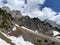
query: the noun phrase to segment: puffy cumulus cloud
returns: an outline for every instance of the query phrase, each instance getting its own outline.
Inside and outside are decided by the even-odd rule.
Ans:
[[[30,0],[28,0],[26,6],[25,4],[22,12],[26,15],[28,15],[33,18],[33,17],[37,17],[41,19],[42,21],[48,19],[54,21],[58,24],[60,22],[58,18],[59,17],[60,17],[58,14],[57,16],[57,12],[53,11],[53,9],[46,7],[45,7],[41,10],[39,10],[39,6],[41,5],[38,6],[38,4],[42,4],[45,2],[43,0],[43,3],[39,2],[41,1],[34,0],[36,1]],[[56,22],[56,20],[57,20],[57,21]]]
[[[46,1],[44,0],[27,0],[27,4],[24,5],[23,12],[25,13],[29,12],[28,13],[38,9],[40,6],[41,5]]]
[[[27,0],[27,4],[25,4],[25,0],[12,0],[12,1],[11,0],[7,0],[8,3],[4,5],[10,7],[11,9],[14,9],[14,10],[22,10],[22,7],[26,7],[24,9],[26,9],[29,8],[30,9],[30,8],[34,8],[37,7],[37,4],[43,4],[45,0]],[[35,5],[34,7],[32,7],[32,6]],[[33,2],[33,5],[32,5]],[[28,7],[27,7],[28,6]],[[30,6],[31,6],[31,7]],[[30,7],[30,8],[29,8]]]
[[[60,13],[59,13],[55,16],[54,16],[51,18],[49,19],[57,23],[58,24],[60,24]]]
[[[16,10],[23,10],[25,12],[34,11],[35,10],[39,7],[38,4],[42,4],[46,1],[44,0],[27,0],[27,4],[25,4],[25,0],[14,0],[10,1],[12,0],[7,0],[7,4],[2,5],[5,6],[7,6],[11,8],[13,11],[13,9]],[[25,8],[22,8],[23,7]]]
[[[60,12],[58,15],[57,12],[53,11],[51,8],[45,7],[41,10],[38,9],[40,8],[43,3],[44,5],[45,0],[27,0],[27,4],[25,4],[25,0],[14,0],[10,1],[12,0],[7,0],[8,3],[3,5],[2,0],[0,0],[0,7],[3,6],[7,6],[11,8],[13,10],[21,10],[21,12],[25,15],[27,15],[33,18],[33,17],[37,17],[41,19],[42,21],[48,19],[54,21],[58,24],[60,24]]]
[[[8,3],[4,5],[9,7],[13,10],[20,10],[24,4],[24,0],[14,0],[10,1],[12,0],[7,0]]]
[[[44,4],[45,0],[27,0],[27,3],[35,2],[36,3]]]
[[[57,13],[55,12],[50,8],[44,7],[46,8],[43,8],[41,12],[44,14],[39,17],[43,20],[48,19],[49,19],[55,16]]]
[[[0,7],[4,6],[3,5],[2,0],[0,0]]]
[[[57,13],[55,12],[50,8],[45,7],[44,9],[43,7],[42,11],[40,10],[37,9],[39,8],[35,8],[35,10],[31,12],[32,11],[29,11],[25,14],[28,15],[33,18],[33,17],[37,17],[41,19],[42,21],[48,19],[49,19],[55,16]]]

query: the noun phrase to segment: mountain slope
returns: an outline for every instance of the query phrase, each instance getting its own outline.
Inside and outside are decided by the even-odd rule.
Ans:
[[[22,43],[25,43],[25,44],[28,45],[32,43],[32,45],[60,45],[60,39],[57,38],[55,36],[57,36],[57,35],[55,35],[53,36],[54,32],[58,33],[57,32],[60,33],[60,32],[57,31],[60,31],[60,26],[49,20],[41,21],[39,18],[31,18],[29,16],[22,16],[22,15],[20,11],[14,10],[13,11],[10,11],[8,10],[8,13],[7,10],[5,10],[7,8],[5,7],[5,9],[2,10],[0,7],[0,38],[9,43],[9,44],[11,44],[11,45],[20,45],[21,44],[22,45]],[[21,38],[23,41],[21,41]],[[28,42],[29,44],[26,44]],[[20,40],[18,41],[18,40]],[[22,42],[20,43],[20,42]],[[8,8],[7,9],[8,9]],[[22,36],[22,37],[21,36]]]
[[[43,33],[47,35],[52,35],[53,34],[53,30],[58,31],[60,31],[60,30],[57,29],[60,29],[60,26],[57,24],[49,20],[41,21],[40,19],[36,18],[31,18],[28,16],[24,16],[22,17],[16,21],[18,24],[18,25],[23,26],[29,29],[40,32],[41,33]]]
[[[7,13],[4,9],[3,11],[0,7],[0,31],[6,32],[11,30],[13,26],[15,21],[14,20],[11,15],[12,14]]]

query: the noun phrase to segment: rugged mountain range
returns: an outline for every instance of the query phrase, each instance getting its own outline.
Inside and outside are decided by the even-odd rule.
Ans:
[[[57,39],[57,40],[55,41],[56,38],[53,38],[53,35],[54,34],[53,31],[57,31],[60,32],[60,25],[56,24],[56,23],[50,20],[41,21],[39,18],[30,18],[29,16],[23,16],[20,11],[17,10],[10,10],[10,8],[5,6],[5,7],[0,8],[0,34],[2,32],[5,33],[6,35],[9,35],[9,36],[15,36],[15,37],[19,37],[20,36],[23,35],[24,40],[25,39],[25,41],[29,41],[32,42],[34,45],[48,45],[49,44],[49,45],[60,45],[59,43],[60,42],[60,40]],[[39,43],[44,40],[45,42],[42,43]],[[45,42],[48,42],[48,43],[45,44]],[[52,41],[50,42],[50,40]],[[56,43],[56,44],[53,44]],[[0,37],[1,38],[1,36]],[[30,31],[29,31],[30,30]],[[31,36],[31,37],[30,37]],[[51,39],[50,38],[51,38]],[[42,40],[41,40],[42,39]],[[50,43],[49,42],[50,42]],[[12,44],[11,45],[12,45]],[[14,44],[13,45],[14,45]]]

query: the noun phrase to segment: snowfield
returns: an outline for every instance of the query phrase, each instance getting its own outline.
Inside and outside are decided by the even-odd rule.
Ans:
[[[53,36],[55,36],[59,34],[60,34],[58,31],[53,31]]]
[[[17,37],[7,35],[3,33],[2,34],[11,40],[11,42],[15,43],[17,45],[35,45],[31,43],[32,42],[26,41],[24,40],[23,36]],[[27,30],[34,33],[34,31],[30,30],[31,29],[26,28],[23,26],[21,27],[17,24],[16,23],[13,29],[14,32],[16,29],[16,27],[19,27]],[[36,32],[38,33],[39,32],[35,31]]]
[[[1,33],[12,41],[11,42],[15,43],[17,45],[35,45],[31,43],[32,42],[26,41],[24,40],[23,36],[17,37],[11,36],[5,35],[7,34]]]
[[[0,38],[0,45],[11,45],[9,44]]]
[[[54,38],[60,39],[60,36],[56,36],[56,35],[60,34],[58,31],[53,31],[53,36],[54,36],[56,37]]]
[[[12,40],[12,42],[13,42],[17,45],[34,45],[32,43],[28,41],[24,41],[24,38],[21,36],[17,38],[12,36],[8,38]]]
[[[32,42],[26,41],[25,41],[22,35],[18,37],[11,36],[7,35],[6,34],[1,32],[4,36],[11,40],[11,42],[15,43],[15,45],[35,45],[31,43]],[[33,33],[38,33],[38,31],[33,31],[23,26],[21,27],[17,24],[16,23],[13,29],[14,32],[18,26],[19,27],[27,30],[28,31],[32,32]],[[11,45],[7,43],[3,40],[1,39],[0,39],[0,45]],[[60,34],[58,31],[53,31],[53,36],[55,36],[59,34]],[[56,39],[59,38],[60,38],[58,35],[56,38]]]

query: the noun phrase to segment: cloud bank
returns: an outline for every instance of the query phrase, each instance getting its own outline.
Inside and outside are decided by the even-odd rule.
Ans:
[[[46,0],[27,0],[27,1],[26,5],[25,2],[26,0],[14,0],[10,1],[12,0],[7,0],[8,3],[6,4],[2,4],[2,1],[0,0],[0,6],[8,6],[9,7],[13,10],[21,10],[21,11],[25,17],[25,15],[27,15],[33,18],[33,17],[37,17],[41,19],[42,21],[48,19],[53,21],[57,23],[58,24],[60,24],[60,13],[58,13],[54,11],[53,10],[53,9],[46,7],[45,7],[41,10],[40,11],[41,5],[43,5]]]

